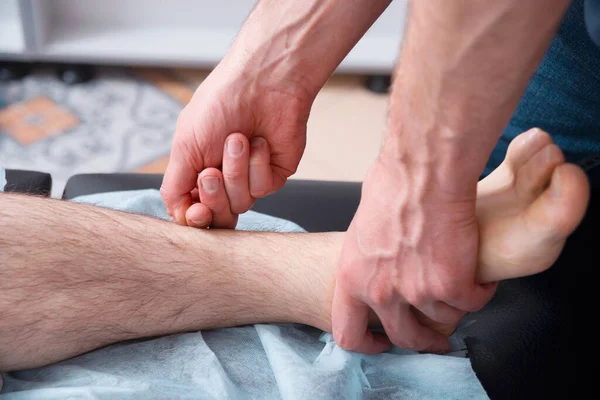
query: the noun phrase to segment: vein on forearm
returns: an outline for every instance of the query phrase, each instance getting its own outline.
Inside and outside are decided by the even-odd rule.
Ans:
[[[263,78],[281,82],[293,82],[299,84],[314,96],[354,46],[392,1],[388,0],[262,0],[257,5],[242,28],[233,48],[236,59],[254,71],[259,71]]]
[[[469,1],[415,1],[411,3],[408,22],[399,62],[396,68],[390,97],[389,130],[385,146],[387,154],[405,164],[412,163],[415,169],[435,169],[436,188],[446,185],[449,192],[468,183],[470,195],[474,193],[476,182],[502,130],[509,120],[530,78],[547,48],[570,1],[566,0],[544,0],[491,2],[483,0]]]

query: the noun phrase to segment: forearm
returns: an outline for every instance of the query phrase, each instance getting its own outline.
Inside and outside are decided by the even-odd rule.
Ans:
[[[314,96],[354,46],[389,4],[390,0],[260,0],[246,22],[227,57],[250,71],[262,80],[297,84]]]
[[[313,314],[326,300],[304,293],[311,285],[306,279],[326,280],[317,271],[311,275],[297,265],[323,265],[323,257],[333,264],[322,237],[302,234],[291,235],[198,230],[151,218],[61,201],[3,194],[0,198],[0,370],[10,370],[43,365],[77,355],[110,343],[129,339],[187,331],[264,322],[296,322],[317,325],[320,317]],[[313,249],[306,254],[294,256],[299,245]]]
[[[544,54],[570,1],[566,0],[496,1],[477,0],[473,1],[415,1],[411,3],[402,52],[395,74],[390,103],[389,133],[384,147],[390,156],[417,165],[430,164],[436,171],[437,184],[448,192],[465,191],[474,196],[476,182],[494,146],[515,108],[531,76]]]

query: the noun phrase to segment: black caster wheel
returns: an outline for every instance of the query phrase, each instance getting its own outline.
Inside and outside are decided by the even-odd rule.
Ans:
[[[0,62],[0,82],[5,82],[13,80],[17,80],[22,78],[29,74],[30,70],[30,65],[26,63],[14,62]]]
[[[391,83],[391,75],[369,75],[366,80],[366,87],[371,91],[377,93],[388,93]]]
[[[93,68],[91,66],[83,65],[63,65],[57,67],[57,74],[60,80],[67,84],[71,85],[75,84],[84,83],[90,81],[94,76]]]

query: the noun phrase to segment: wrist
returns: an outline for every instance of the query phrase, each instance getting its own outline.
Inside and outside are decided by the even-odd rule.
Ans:
[[[263,12],[260,8],[260,1],[258,7],[250,16],[244,25],[229,51],[222,61],[219,66],[234,76],[242,76],[256,88],[283,91],[311,103],[327,80],[330,73],[323,74],[318,65],[314,65],[314,55],[304,46],[300,43],[292,43],[293,39],[290,33],[283,28],[277,30],[277,26],[265,28],[265,20],[278,20],[282,17],[263,15],[270,10]]]
[[[261,0],[245,22],[229,53],[228,58],[259,75],[263,81],[280,82],[278,86],[293,86],[294,90],[306,92],[314,97],[354,46],[389,4],[391,0],[358,0],[350,2],[343,0]]]
[[[436,143],[438,139],[418,141],[416,145],[408,140],[403,141],[396,137],[389,135],[376,162],[391,175],[399,177],[405,177],[415,198],[425,204],[431,202],[437,206],[440,202],[448,204],[470,204],[475,202],[477,185],[479,174],[470,164],[464,161],[460,147],[454,148],[448,143]]]

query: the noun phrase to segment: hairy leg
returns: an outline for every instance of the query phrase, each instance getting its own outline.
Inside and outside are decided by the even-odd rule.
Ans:
[[[311,288],[322,287],[327,280],[320,274],[333,266],[333,237],[328,235],[286,234],[205,230],[184,227],[158,219],[62,201],[0,193],[0,370],[11,370],[46,365],[117,341],[179,332],[263,322],[295,322],[315,324],[314,315],[324,301],[324,297],[314,296]]]
[[[235,231],[197,230],[153,218],[61,201],[2,193],[0,197],[0,370],[14,370],[45,365],[122,340],[180,332],[257,323],[303,323],[328,331],[336,265],[341,247],[343,233],[303,234],[256,233]],[[546,135],[530,133],[529,141],[520,147],[517,140],[505,165],[481,184],[481,202],[477,209],[482,234],[478,280],[486,282],[532,274],[544,270],[553,263],[565,240],[582,218],[589,196],[587,181],[582,171],[561,161]],[[200,190],[199,197],[208,207],[224,190],[222,178],[217,170],[207,170],[199,179],[211,175],[217,179],[218,188],[210,193]],[[449,327],[439,326],[444,333]]]

